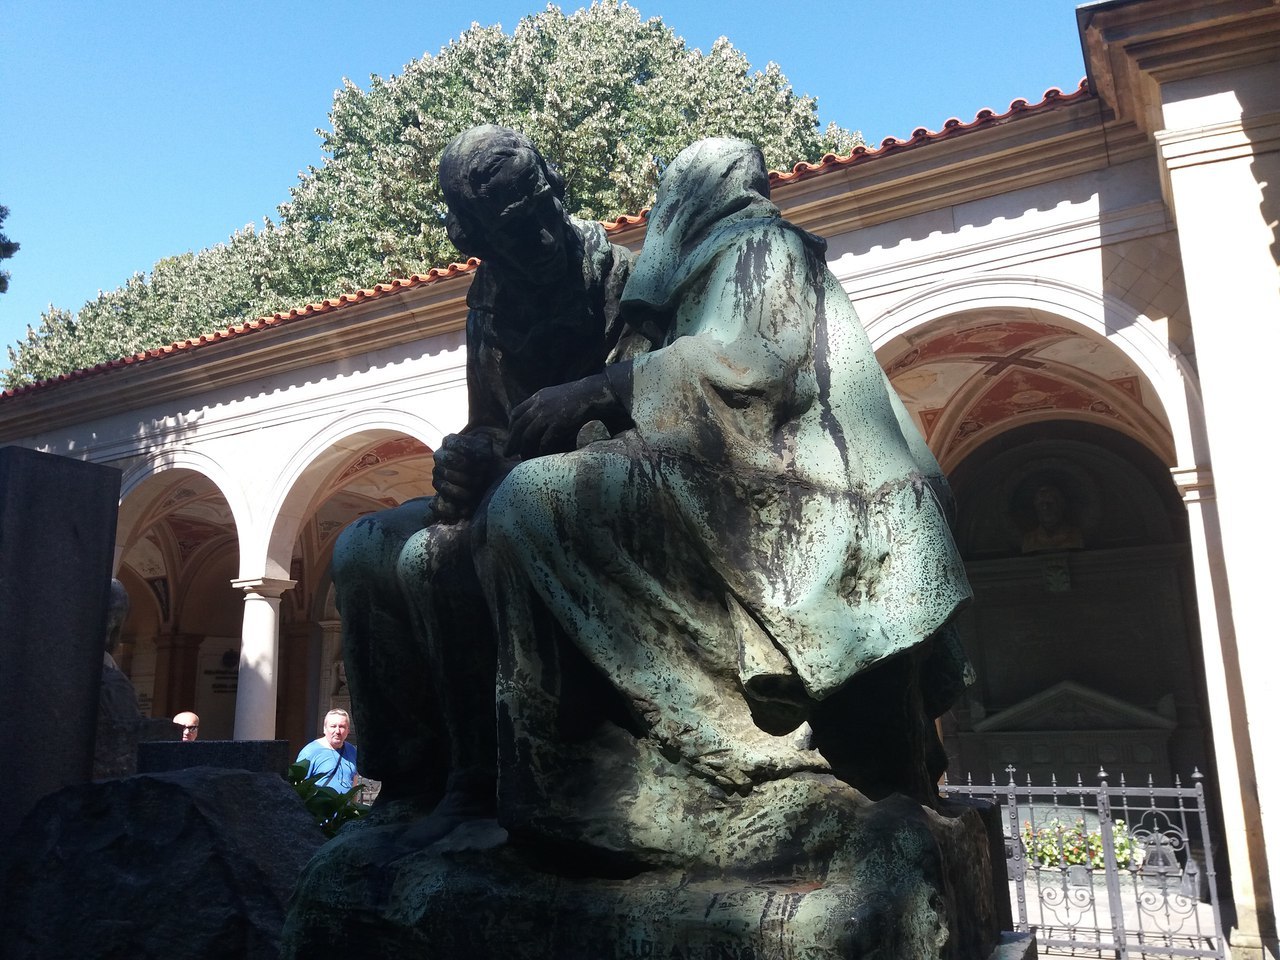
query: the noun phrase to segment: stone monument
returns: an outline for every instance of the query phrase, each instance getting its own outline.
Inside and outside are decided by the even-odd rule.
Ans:
[[[346,606],[349,674],[357,711],[409,716],[363,681],[380,645],[415,644],[424,666],[412,704],[434,752],[382,774],[388,799],[330,843],[307,867],[285,929],[284,957],[374,949],[383,955],[462,958],[785,957],[981,960],[999,948],[988,834],[979,810],[941,802],[935,784],[946,762],[933,725],[970,679],[950,620],[970,593],[949,529],[950,493],[940,469],[884,377],[848,299],[824,262],[825,242],[780,218],[758,148],[722,138],[692,144],[665,171],[643,249],[618,296],[559,323],[545,313],[559,302],[549,290],[537,316],[503,314],[504,299],[472,291],[467,347],[471,390],[499,394],[482,457],[437,456],[437,498],[415,507],[419,529],[402,538],[354,533],[335,571],[377,602]],[[522,262],[589,288],[593,275],[572,245],[544,160],[497,128],[479,128],[451,143],[440,166],[447,201],[478,217],[499,289]],[[443,588],[464,581],[472,631],[440,630]],[[542,383],[519,380],[513,356],[496,349],[477,367],[497,318]],[[467,698],[448,696],[454,668],[470,686]],[[378,625],[398,617],[409,629],[379,633]]]
[[[46,797],[30,812],[0,852],[0,915],[6,936],[0,954],[7,960],[121,960],[224,960],[276,960],[286,908],[302,867],[324,842],[323,833],[279,772],[202,768],[124,777],[66,787]]]
[[[128,776],[138,772],[138,754],[141,744],[152,741],[176,740],[180,734],[166,718],[155,719],[142,716],[135,690],[129,678],[121,671],[114,658],[120,639],[122,629],[130,608],[130,599],[124,586],[119,580],[111,579],[110,586],[94,749],[93,776],[95,780]]]
[[[117,469],[13,446],[0,449],[0,616],[5,627],[0,633],[0,719],[15,741],[7,774],[14,789],[5,790],[0,805],[0,834],[11,830],[39,798],[62,786],[88,781],[92,770],[120,479]]]

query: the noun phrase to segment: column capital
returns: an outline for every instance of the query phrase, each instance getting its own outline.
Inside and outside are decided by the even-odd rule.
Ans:
[[[1188,504],[1209,502],[1217,499],[1212,470],[1203,466],[1191,466],[1189,467],[1170,467],[1170,474],[1184,502]]]
[[[246,599],[252,596],[263,597],[269,599],[279,599],[284,592],[296,585],[297,581],[289,579],[260,577],[255,578],[235,579],[230,582],[233,588],[245,591]]]
[[[1251,159],[1261,154],[1274,151],[1280,138],[1280,112],[1272,112],[1256,116],[1230,119],[1186,128],[1157,130],[1154,136],[1165,164],[1170,170],[1194,165],[1242,158]]]

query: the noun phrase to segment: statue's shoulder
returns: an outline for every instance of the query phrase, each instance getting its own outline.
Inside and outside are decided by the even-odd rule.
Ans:
[[[604,226],[596,221],[586,221],[570,216],[569,222],[581,241],[585,263],[591,268],[591,272],[598,276],[609,274],[619,270],[628,271],[635,258],[635,254],[625,247],[612,243]]]
[[[492,267],[482,261],[476,269],[466,297],[467,306],[471,310],[478,310],[492,312],[495,306],[499,287],[498,280]]]
[[[589,244],[595,247],[601,247],[609,245],[607,232],[601,222],[589,220],[583,220],[573,216],[568,216],[568,221],[572,228],[582,239],[585,244]]]

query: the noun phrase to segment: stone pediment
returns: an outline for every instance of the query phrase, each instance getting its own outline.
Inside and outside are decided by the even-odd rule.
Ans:
[[[1071,681],[1063,681],[1001,712],[993,714],[974,724],[975,732],[987,733],[1025,731],[1078,730],[1155,730],[1170,731],[1177,725],[1174,720]]]

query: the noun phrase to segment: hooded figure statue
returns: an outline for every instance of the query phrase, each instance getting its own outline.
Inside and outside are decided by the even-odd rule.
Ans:
[[[949,494],[941,471],[888,383],[844,290],[824,264],[824,241],[786,222],[770,199],[768,177],[759,149],[742,141],[711,138],[687,147],[665,171],[643,248],[623,293],[624,319],[653,338],[655,348],[578,384],[543,391],[513,410],[511,444],[527,458],[500,484],[489,506],[478,563],[499,631],[500,810],[533,809],[554,785],[545,756],[563,753],[574,729],[598,731],[587,704],[680,768],[733,794],[800,771],[830,771],[873,797],[901,791],[928,803],[939,771],[932,721],[962,687],[967,666],[947,622],[971,594],[948,524]],[[630,427],[573,451],[543,457],[576,431],[585,410],[610,426],[629,420]]]

